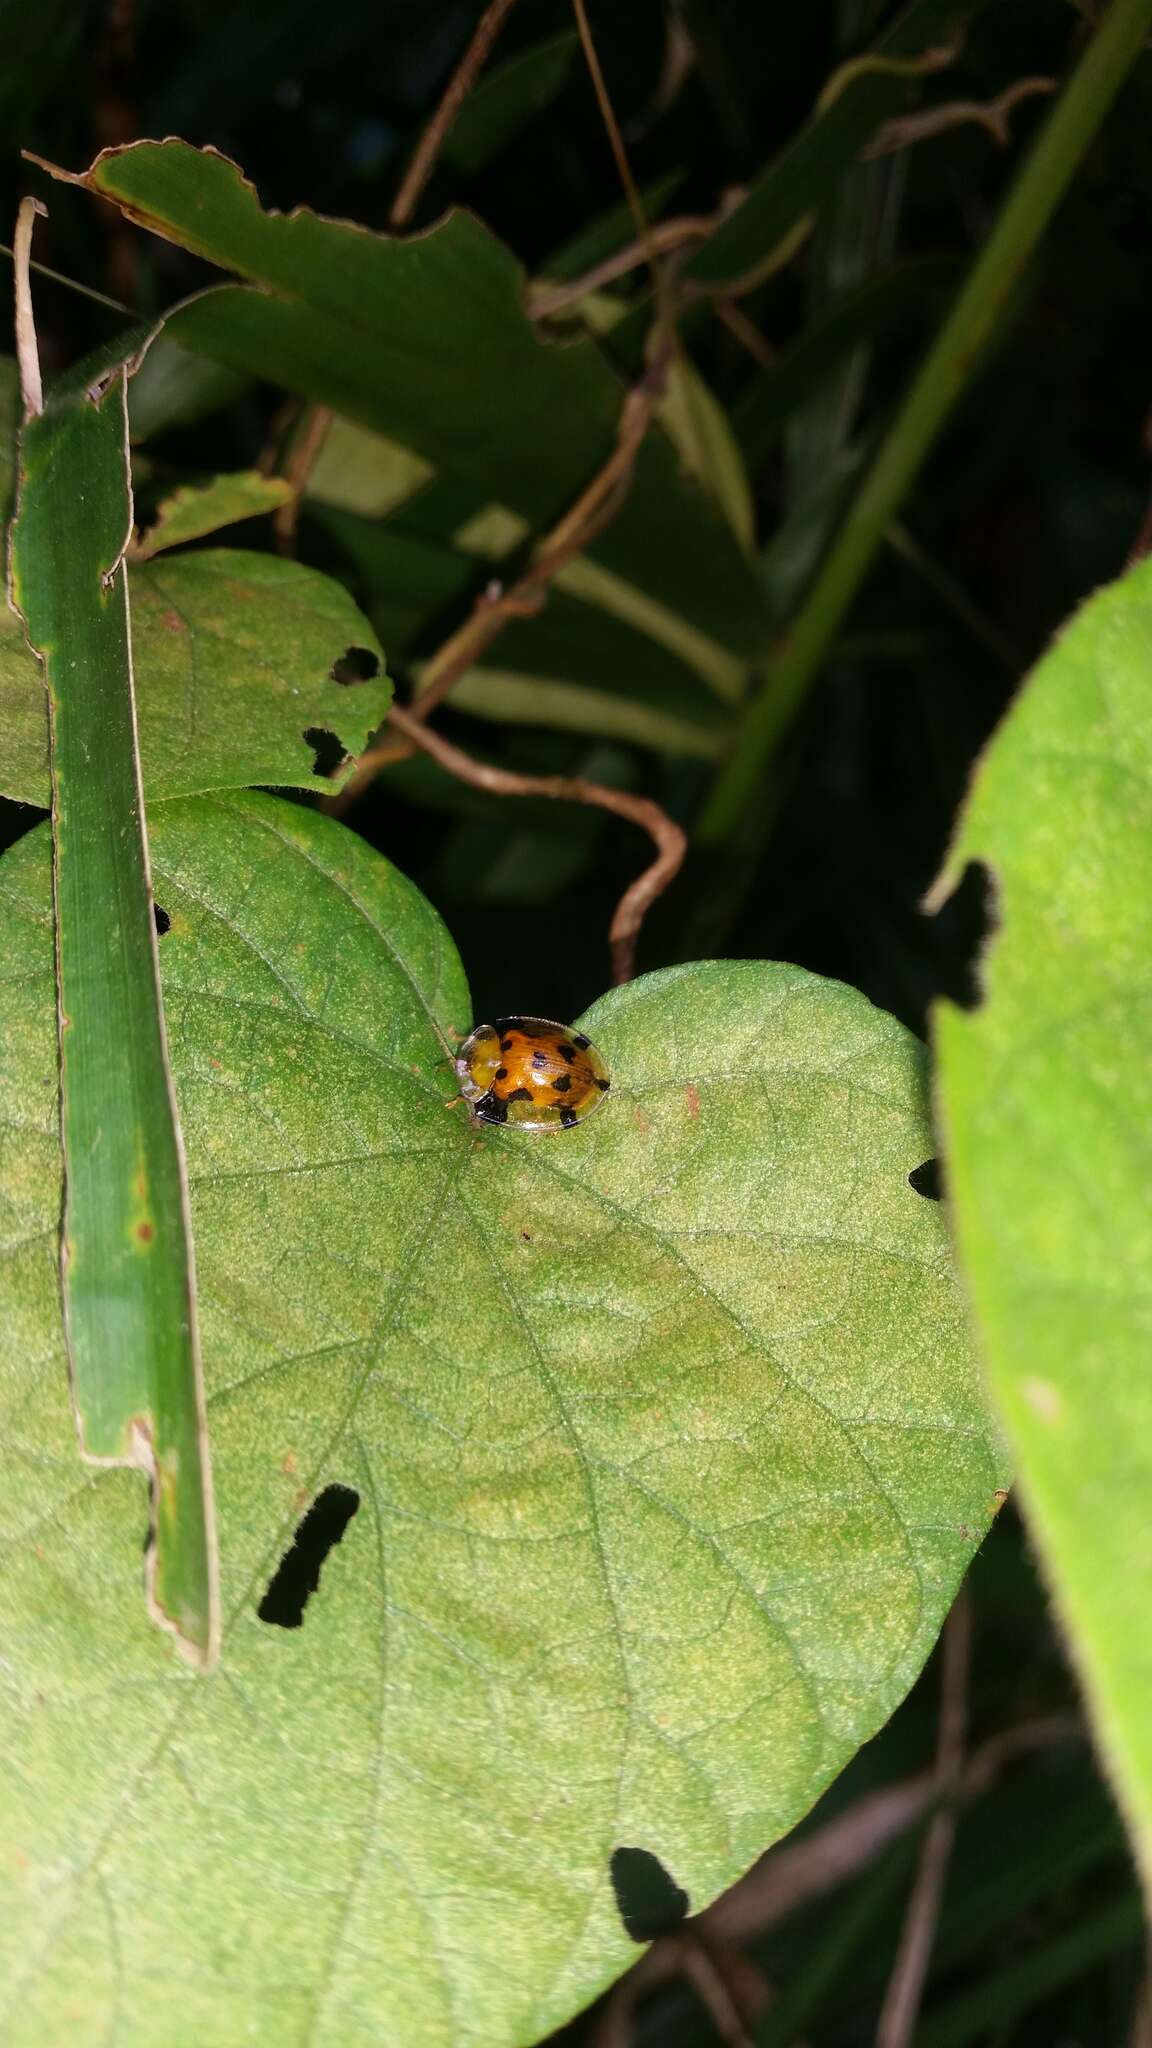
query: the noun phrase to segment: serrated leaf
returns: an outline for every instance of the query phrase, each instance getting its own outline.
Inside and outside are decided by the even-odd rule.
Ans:
[[[206,483],[182,486],[159,503],[153,524],[139,536],[133,550],[133,559],[144,561],[158,553],[208,535],[235,523],[275,511],[292,497],[292,487],[285,479],[250,470],[217,475]]]
[[[1142,1150],[1152,1108],[1152,1028],[1146,994],[1149,920],[1152,915],[1152,727],[1147,653],[1152,626],[1152,562],[1089,601],[1034,673],[984,757],[947,871],[954,878],[972,861],[989,868],[996,928],[982,965],[983,1002],[970,1012],[939,1006],[940,1083],[957,1238],[993,1387],[1019,1460],[1032,1533],[1042,1553],[1147,1882],[1152,1876],[1152,1643],[1146,1623],[1152,1573],[1147,1504],[1152,1491],[1152,1386],[1148,1374],[1147,1275],[1152,1248]]]
[[[251,281],[206,292],[168,316],[164,335],[182,347],[286,385],[399,442],[471,486],[476,504],[507,503],[538,532],[559,519],[612,452],[627,387],[592,344],[558,346],[542,340],[525,312],[525,275],[510,252],[471,214],[454,213],[424,235],[392,238],[300,210],[287,217],[266,211],[238,168],[216,153],[172,139],[105,151],[78,182],[117,204],[128,217]],[[590,550],[599,561],[738,655],[754,655],[766,641],[767,623],[754,571],[703,493],[681,475],[674,452],[658,431],[642,446],[626,501]]]
[[[48,845],[34,832],[1,863],[3,1011],[8,1170],[4,1425],[6,1751],[21,1767],[2,1776],[1,1968],[11,2048],[70,2040],[153,2048],[161,2009],[167,2048],[254,2034],[308,2043],[528,2044],[573,2012],[632,1959],[608,1875],[616,1846],[648,1847],[699,1907],[797,1819],[906,1690],[925,1658],[1002,1478],[969,1357],[938,1208],[907,1184],[929,1147],[921,1048],[853,991],[790,968],[737,961],[670,970],[608,995],[584,1019],[613,1068],[613,1090],[589,1122],[556,1137],[473,1131],[454,1107],[445,1047],[471,1020],[452,942],[416,891],[359,840],[318,814],[252,795],[162,804],[152,826],[165,996],[190,1161],[223,1561],[225,1644],[220,1676],[194,1691],[134,1616],[121,1476],[78,1482],[68,1449],[51,1250],[56,1211]],[[257,1610],[305,1508],[328,1485],[354,1490],[360,1503],[294,1630],[260,1621]]]
[[[340,584],[312,569],[254,552],[205,549],[186,556],[134,566],[129,573],[142,775],[149,799],[260,783],[331,790],[339,780],[314,773],[316,743],[306,733],[332,734],[350,755],[360,750],[386,714],[391,694],[377,635]],[[31,804],[48,804],[46,707],[39,668],[25,643],[18,621],[7,610],[0,614],[0,793]],[[331,670],[352,649],[362,649],[380,670],[366,679],[337,682]]]

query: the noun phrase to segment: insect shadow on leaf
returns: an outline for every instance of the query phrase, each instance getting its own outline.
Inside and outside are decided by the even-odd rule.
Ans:
[[[351,645],[344,653],[334,661],[329,673],[332,680],[338,684],[350,686],[372,679],[379,673],[380,666],[379,657],[369,649]]]
[[[610,1862],[610,1874],[618,1910],[626,1932],[637,1943],[648,1943],[678,1927],[690,1911],[689,1895],[677,1885],[659,1858],[642,1847],[622,1846],[613,1850]]]
[[[321,1569],[331,1549],[340,1542],[359,1505],[359,1494],[353,1489],[333,1483],[320,1491],[299,1524],[292,1543],[287,1549],[257,1609],[259,1620],[284,1628],[301,1627],[307,1602],[319,1586]]]

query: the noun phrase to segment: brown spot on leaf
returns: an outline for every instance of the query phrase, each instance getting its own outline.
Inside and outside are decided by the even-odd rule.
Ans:
[[[651,1128],[651,1121],[644,1108],[636,1107],[633,1113],[633,1121],[638,1131],[642,1134],[647,1134]]]
[[[690,1083],[685,1090],[685,1101],[688,1117],[693,1120],[698,1119],[700,1114],[700,1100],[697,1088]]]
[[[174,633],[182,633],[187,630],[186,623],[178,612],[169,607],[162,615],[162,623],[167,630]]]
[[[155,1228],[152,1222],[142,1218],[134,1227],[134,1234],[138,1242],[142,1244],[149,1244],[155,1238]]]

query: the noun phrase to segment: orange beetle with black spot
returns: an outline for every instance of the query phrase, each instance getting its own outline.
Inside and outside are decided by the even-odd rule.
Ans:
[[[462,1094],[471,1105],[474,1118],[485,1124],[511,1125],[534,1132],[568,1129],[582,1121],[599,1105],[611,1085],[604,1061],[587,1036],[550,1019],[514,1015],[477,1026],[464,1041],[454,1063]]]

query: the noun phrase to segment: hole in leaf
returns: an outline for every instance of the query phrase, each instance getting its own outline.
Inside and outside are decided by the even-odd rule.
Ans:
[[[346,751],[340,740],[327,728],[311,727],[304,730],[303,738],[314,750],[313,773],[328,778],[337,770],[345,759]]]
[[[937,993],[964,1010],[978,1009],[985,998],[980,973],[985,946],[997,926],[995,881],[991,869],[983,861],[968,861],[955,889],[931,919]]]
[[[648,1943],[669,1932],[684,1920],[689,1910],[689,1896],[674,1881],[658,1857],[644,1848],[620,1846],[613,1851],[610,1861],[610,1874],[618,1909],[626,1932],[637,1943]]]
[[[940,1201],[943,1193],[940,1159],[934,1157],[928,1159],[908,1174],[908,1184],[919,1194],[929,1200]]]
[[[380,665],[378,656],[370,650],[362,647],[351,646],[332,665],[330,672],[331,679],[341,685],[349,686],[374,678],[379,672]]]
[[[324,1488],[312,1503],[297,1528],[293,1542],[283,1556],[257,1610],[260,1621],[285,1628],[300,1627],[309,1598],[318,1589],[322,1567],[331,1549],[342,1540],[348,1525],[360,1505],[357,1491],[335,1483]]]
[[[153,901],[153,912],[155,928],[158,935],[162,936],[169,931],[171,924],[170,914],[157,903]]]

